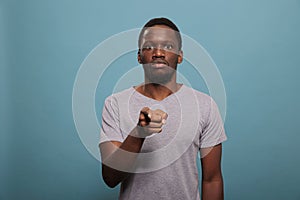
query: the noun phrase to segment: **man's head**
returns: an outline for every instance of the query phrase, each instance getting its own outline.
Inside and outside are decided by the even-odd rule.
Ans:
[[[175,24],[169,20],[165,18],[155,18],[147,22],[140,33],[138,42],[139,44],[138,59],[139,63],[143,64],[146,79],[151,82],[154,83],[164,84],[168,82],[173,78],[175,78],[176,74],[177,64],[181,63],[183,59],[181,48],[182,44],[181,36],[179,31]]]
[[[159,26],[157,25],[165,26],[175,31],[176,36],[178,43],[179,50],[181,50],[182,44],[182,40],[180,32],[177,26],[170,20],[162,17],[163,18],[154,18],[148,21],[144,26],[139,35],[139,39],[138,42],[139,50],[141,47],[141,40],[145,30],[150,27]]]

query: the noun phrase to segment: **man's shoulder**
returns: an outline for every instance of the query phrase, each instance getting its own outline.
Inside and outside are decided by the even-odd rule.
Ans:
[[[191,97],[191,95],[195,95],[193,96],[196,97],[198,101],[207,102],[211,102],[212,98],[211,96],[201,91],[195,89],[191,87],[184,85],[185,89],[186,92],[189,97]]]
[[[134,91],[133,87],[131,87],[126,89],[125,89],[121,91],[114,93],[108,96],[105,101],[116,101],[121,100],[125,98],[129,98],[132,94]]]

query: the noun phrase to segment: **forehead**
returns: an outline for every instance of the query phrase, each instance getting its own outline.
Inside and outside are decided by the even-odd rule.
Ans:
[[[175,31],[169,27],[164,25],[157,25],[155,26],[146,28],[142,36],[142,42],[151,41],[155,42],[166,41],[172,41],[176,42],[177,40],[176,33],[177,35],[176,31]]]

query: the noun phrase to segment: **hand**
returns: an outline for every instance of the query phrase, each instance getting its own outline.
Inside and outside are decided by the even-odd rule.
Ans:
[[[138,124],[138,133],[140,136],[141,137],[146,137],[151,135],[155,133],[159,133],[162,131],[162,127],[166,122],[167,117],[168,117],[167,113],[166,113],[159,109],[153,110],[147,107],[144,107],[140,112]]]

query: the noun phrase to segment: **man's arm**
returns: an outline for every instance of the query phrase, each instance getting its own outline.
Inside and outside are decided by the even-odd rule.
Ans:
[[[110,187],[114,187],[127,178],[130,172],[134,171],[134,167],[137,154],[141,149],[145,139],[145,137],[151,135],[155,133],[160,133],[167,117],[167,114],[162,111],[158,109],[153,111],[146,107],[141,110],[139,118],[138,124],[129,134],[123,143],[115,141],[104,142],[99,145],[100,149],[102,161],[102,176],[106,184]],[[125,152],[131,152],[131,154]],[[114,165],[117,169],[114,169]]]
[[[108,186],[112,188],[116,186],[121,182],[126,179],[129,174],[128,172],[118,170],[110,167],[105,164],[105,163],[109,163],[111,167],[112,166],[121,165],[124,166],[122,168],[130,170],[133,167],[134,163],[135,157],[128,158],[130,157],[126,156],[126,157],[122,156],[122,152],[118,150],[122,150],[134,153],[139,153],[142,147],[144,140],[144,138],[139,138],[129,135],[123,143],[115,141],[107,142],[100,144],[100,148],[102,160],[102,176],[104,181]]]
[[[202,155],[204,155],[203,157],[201,156],[202,176],[202,200],[224,200],[223,183],[221,168],[221,160],[222,148],[222,144],[219,144],[211,148],[200,149]]]

